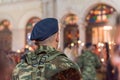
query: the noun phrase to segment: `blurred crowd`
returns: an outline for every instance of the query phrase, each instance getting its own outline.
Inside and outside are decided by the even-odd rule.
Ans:
[[[0,51],[0,80],[11,80],[12,74],[12,72],[15,67],[20,61],[20,54],[16,52],[8,52],[1,50]]]

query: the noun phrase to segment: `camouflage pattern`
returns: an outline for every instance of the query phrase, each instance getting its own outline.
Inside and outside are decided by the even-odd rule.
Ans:
[[[96,69],[100,68],[101,64],[99,58],[96,56],[98,55],[96,55],[90,51],[86,51],[82,53],[78,58],[77,62],[79,66],[81,69],[82,76],[83,80],[97,80],[96,73]]]
[[[13,79],[11,80],[72,80],[70,79],[62,79],[64,78],[72,76],[72,75],[78,79],[75,80],[80,80],[80,73],[79,66],[68,59],[64,54],[60,52],[55,50],[54,48],[45,46],[41,46],[34,52],[28,52],[26,55],[25,59],[21,60],[21,61],[16,67],[13,72]],[[64,72],[69,72],[69,74],[71,75],[69,75],[65,76],[66,75],[66,73],[63,74],[63,70]],[[60,77],[59,76],[60,76],[64,76],[65,77]],[[73,72],[70,71],[74,70],[73,71]],[[60,75],[58,76],[58,73]]]

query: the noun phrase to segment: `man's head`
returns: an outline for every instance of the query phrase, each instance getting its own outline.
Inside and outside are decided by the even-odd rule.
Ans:
[[[31,34],[31,38],[29,39],[33,40],[38,41],[43,41],[48,38],[54,34],[58,32],[58,23],[57,19],[53,18],[47,18],[45,19],[44,19],[35,24],[34,28],[33,29]]]
[[[44,43],[45,42],[46,43],[47,42],[51,43],[51,41],[57,41],[58,39],[57,40],[58,36],[55,34],[58,33],[58,23],[57,19],[53,18],[48,18],[44,19],[35,24],[34,28],[33,29],[31,34],[31,38],[29,39],[37,41]],[[52,38],[53,38],[53,40],[49,40]]]
[[[90,48],[92,45],[92,43],[90,42],[86,43],[85,46],[86,48]]]
[[[90,42],[86,43],[85,44],[85,48],[88,50],[92,51],[93,47],[92,43]]]

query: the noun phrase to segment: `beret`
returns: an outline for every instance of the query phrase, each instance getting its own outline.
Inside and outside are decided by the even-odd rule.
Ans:
[[[46,39],[51,36],[57,32],[58,32],[58,23],[57,19],[53,18],[46,18],[42,20],[38,22],[37,22],[33,28],[33,31],[32,29],[30,40],[42,41]]]
[[[88,48],[93,45],[91,44],[93,43],[89,42],[85,44],[85,47]]]

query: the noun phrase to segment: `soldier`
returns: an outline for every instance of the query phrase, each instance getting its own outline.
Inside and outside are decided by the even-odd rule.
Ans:
[[[48,18],[44,19],[35,24],[35,25],[32,31],[31,36],[31,40],[34,40],[36,45],[37,45],[37,49],[33,52],[28,52],[21,61],[16,67],[14,71],[13,72],[13,80],[80,80],[81,77],[80,74],[79,66],[78,65],[74,63],[70,60],[61,52],[57,50],[58,40],[58,21],[54,18]]]
[[[78,57],[77,62],[79,66],[80,67],[82,72],[81,71],[83,79],[84,80],[97,80],[96,75],[96,69],[100,68],[101,64],[99,59],[98,58],[96,54],[92,53],[92,44],[90,43],[86,43],[85,46],[86,48],[82,54]]]

